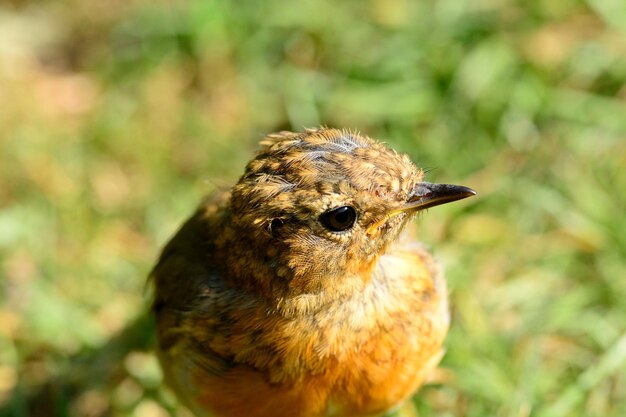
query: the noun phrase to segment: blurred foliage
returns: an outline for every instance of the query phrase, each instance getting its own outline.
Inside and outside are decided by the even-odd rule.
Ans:
[[[422,416],[625,416],[626,408],[626,8],[621,0],[458,0],[414,1],[404,0],[263,2],[187,0],[183,1],[10,0],[0,5],[0,414],[15,416],[189,416],[161,386],[161,375],[151,351],[151,325],[144,315],[149,300],[144,281],[159,249],[204,194],[235,181],[263,133],[321,125],[356,128],[410,154],[415,161],[431,170],[428,179],[466,184],[480,191],[479,198],[430,211],[418,221],[420,234],[446,266],[452,294],[453,322],[442,369],[415,399]]]

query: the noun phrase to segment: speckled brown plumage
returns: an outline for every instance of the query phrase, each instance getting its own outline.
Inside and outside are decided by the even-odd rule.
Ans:
[[[419,209],[470,196],[474,192],[464,187],[435,185],[422,182],[424,174],[406,157],[371,139],[346,130],[318,129],[300,133],[282,132],[264,137],[259,154],[250,162],[238,183],[229,191],[207,199],[167,245],[152,274],[155,290],[153,309],[158,323],[159,357],[168,381],[181,399],[199,416],[261,417],[376,416],[396,406],[411,396],[439,361],[448,324],[445,281],[431,255],[416,243],[403,241],[399,236],[405,225]],[[347,230],[332,230],[324,219],[343,206],[348,214],[331,219]]]

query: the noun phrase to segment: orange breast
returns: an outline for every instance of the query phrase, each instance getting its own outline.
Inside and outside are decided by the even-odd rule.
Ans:
[[[243,364],[237,365],[217,375],[181,360],[180,351],[163,361],[173,386],[199,416],[210,415],[229,417],[316,417],[329,416],[354,417],[379,415],[402,402],[414,393],[442,356],[441,346],[447,330],[448,318],[445,284],[430,264],[430,257],[424,259],[421,253],[406,252],[382,259],[381,263],[398,282],[387,281],[377,287],[376,281],[359,302],[346,300],[337,306],[338,310],[329,310],[315,320],[289,320],[284,323],[274,322],[273,327],[264,329],[264,333],[272,337],[268,340],[281,341],[281,348],[273,351],[272,355],[281,355],[279,361],[274,356],[272,364],[264,369]],[[319,327],[319,323],[332,322],[337,315],[333,325]],[[265,353],[259,348],[257,359]],[[311,322],[318,323],[316,328],[309,327]],[[259,322],[250,326],[263,326],[263,321]],[[362,321],[353,318],[363,316]]]
[[[425,361],[419,354],[413,361],[400,362],[394,367],[386,367],[386,372],[374,375],[371,370],[340,367],[318,375],[310,375],[297,382],[291,383],[271,384],[265,381],[260,372],[241,366],[220,377],[208,377],[204,375],[197,375],[196,385],[203,387],[195,401],[201,409],[211,410],[218,416],[241,417],[269,417],[284,416],[303,417],[326,416],[368,416],[382,413],[400,403],[416,391],[426,375],[438,362],[441,356],[439,351]]]

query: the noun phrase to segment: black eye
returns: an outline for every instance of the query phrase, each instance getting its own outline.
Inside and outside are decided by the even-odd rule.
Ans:
[[[356,210],[350,206],[343,206],[338,208],[327,211],[320,216],[320,220],[323,225],[330,230],[335,232],[344,231],[352,227],[355,222],[357,215]]]

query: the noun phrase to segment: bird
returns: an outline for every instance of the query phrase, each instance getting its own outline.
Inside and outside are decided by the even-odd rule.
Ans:
[[[348,417],[379,416],[398,408],[416,392],[443,357],[443,344],[449,325],[447,290],[441,267],[423,244],[406,237],[405,226],[422,210],[475,195],[475,190],[462,186],[424,182],[425,173],[406,156],[357,131],[321,127],[295,132],[282,131],[264,136],[255,155],[234,187],[210,194],[165,246],[151,274],[154,295],[151,309],[156,321],[157,353],[166,383],[196,416],[237,417]]]

